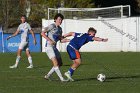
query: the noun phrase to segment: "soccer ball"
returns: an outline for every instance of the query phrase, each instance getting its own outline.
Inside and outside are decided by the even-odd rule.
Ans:
[[[103,73],[99,74],[98,73],[97,79],[98,81],[103,82],[104,82],[106,78],[105,74],[101,74]]]

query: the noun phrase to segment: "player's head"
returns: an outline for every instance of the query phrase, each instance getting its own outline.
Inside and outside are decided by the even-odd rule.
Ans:
[[[26,16],[24,15],[21,16],[21,21],[22,23],[26,22]]]
[[[95,35],[97,31],[97,30],[92,27],[91,26],[88,30],[88,34],[92,35],[90,36],[95,36]]]
[[[59,25],[57,26],[61,25],[64,18],[64,16],[60,13],[56,14],[54,17],[54,22],[57,24],[55,25]]]

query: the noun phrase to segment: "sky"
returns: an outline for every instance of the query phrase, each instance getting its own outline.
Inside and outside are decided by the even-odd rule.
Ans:
[[[140,11],[139,13],[140,9],[139,10],[138,5],[136,1],[136,0],[95,0],[95,5],[101,7],[107,7],[111,6],[124,5],[130,5],[131,7],[131,9],[132,13],[131,11],[132,15],[136,16],[134,15],[140,15]]]

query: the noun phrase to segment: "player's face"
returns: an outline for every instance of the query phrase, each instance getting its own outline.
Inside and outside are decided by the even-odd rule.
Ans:
[[[61,19],[63,18],[59,17],[55,20],[56,25],[60,26],[61,25],[63,20]]]
[[[95,36],[96,33],[94,32],[89,32],[90,36]]]
[[[21,17],[21,21],[23,24],[26,20],[25,17]]]

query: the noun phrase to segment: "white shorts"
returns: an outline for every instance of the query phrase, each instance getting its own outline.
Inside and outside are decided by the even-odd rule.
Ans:
[[[49,59],[51,59],[55,57],[57,58],[61,58],[61,57],[60,53],[56,47],[45,47],[46,54],[48,55]]]
[[[22,49],[26,50],[29,50],[28,46],[28,42],[21,42],[19,46],[20,47],[18,48],[24,50]]]

